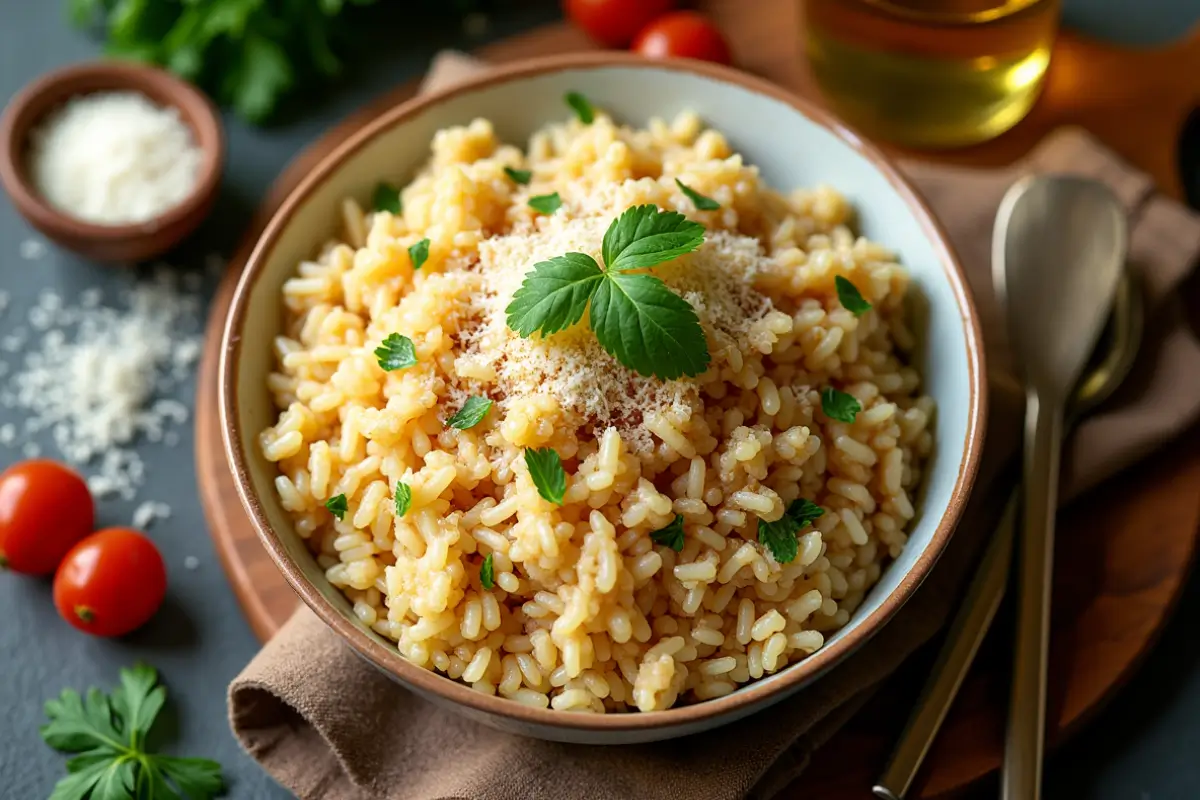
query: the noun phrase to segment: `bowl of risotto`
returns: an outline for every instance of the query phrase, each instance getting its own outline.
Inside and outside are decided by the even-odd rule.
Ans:
[[[725,68],[604,53],[527,61],[393,108],[354,134],[305,178],[267,226],[237,287],[224,334],[219,393],[227,455],[247,511],[276,563],[305,602],[360,655],[408,688],[490,725],[544,739],[626,744],[684,735],[738,719],[796,692],[844,659],[892,617],[931,569],[954,529],[974,480],[984,426],[983,360],[978,321],[954,255],[925,206],[885,158],[819,110],[765,82]]]

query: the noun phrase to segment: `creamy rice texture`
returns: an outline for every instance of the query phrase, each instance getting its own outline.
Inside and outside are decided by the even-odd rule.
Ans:
[[[908,276],[884,247],[852,234],[852,208],[830,187],[779,194],[692,113],[633,130],[598,112],[594,124],[552,124],[533,136],[527,153],[499,142],[484,119],[437,133],[429,162],[403,192],[403,214],[366,213],[351,199],[344,204],[344,234],[284,285],[287,327],[275,341],[277,367],[267,382],[281,414],[260,437],[263,454],[278,463],[277,492],[332,583],[344,591],[362,622],[395,642],[406,659],[489,693],[541,707],[590,712],[647,711],[718,697],[807,657],[846,622],[904,544],[923,464],[930,451],[932,406],[906,356],[914,342],[904,319]],[[507,328],[504,310],[534,262],[573,251],[598,256],[605,229],[625,208],[646,203],[685,214],[708,229],[703,247],[652,271],[696,309],[713,361],[702,376],[665,381],[632,373],[602,349],[585,322],[553,336],[522,338]],[[810,499],[826,512],[798,533],[798,557],[783,565],[756,539],[759,520],[776,521],[796,498]],[[568,485],[561,507],[539,497],[522,456],[526,448],[553,448],[563,460]],[[392,332],[412,338],[419,363],[385,373],[373,351]],[[852,394],[863,406],[852,424],[829,419],[819,396],[828,386]],[[445,424],[470,396],[486,396],[496,403],[480,425],[460,431]],[[834,277],[850,279],[874,308],[857,318],[838,301]],[[685,523],[681,553],[650,539],[679,514]],[[538,214],[527,200],[556,191],[564,203],[553,215]],[[697,211],[675,179],[722,204],[716,211]],[[412,488],[412,507],[399,518],[392,497],[400,481]],[[414,271],[407,247],[428,237],[429,261]],[[338,521],[323,504],[344,493],[349,511]],[[509,179],[505,166],[533,172],[528,186]],[[480,566],[491,555],[494,588],[481,585]]]

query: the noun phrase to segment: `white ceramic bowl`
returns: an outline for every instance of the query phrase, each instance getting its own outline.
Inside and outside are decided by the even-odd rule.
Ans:
[[[238,285],[225,329],[220,372],[220,401],[226,452],[244,503],[267,549],[302,599],[363,657],[414,691],[497,728],[553,740],[595,743],[628,743],[680,736],[736,720],[792,694],[852,653],[892,617],[932,568],[958,521],[975,474],[984,428],[985,383],[980,328],[959,266],[941,230],[921,200],[882,155],[823,112],[768,83],[736,71],[695,62],[651,62],[626,54],[600,53],[539,59],[499,69],[466,83],[404,103],[380,115],[323,160],[291,194],[265,230]],[[258,452],[256,434],[276,420],[264,381],[272,366],[271,340],[281,326],[280,290],[283,282],[337,230],[343,197],[355,196],[365,204],[379,178],[417,169],[427,156],[432,135],[440,129],[482,117],[492,120],[500,139],[520,144],[546,122],[564,117],[563,94],[578,90],[623,121],[637,124],[691,109],[719,131],[780,191],[827,182],[846,195],[857,209],[861,232],[897,251],[927,309],[922,363],[926,391],[937,401],[936,445],[919,514],[902,555],[890,565],[849,622],[811,657],[720,699],[657,712],[601,715],[573,714],[529,707],[481,692],[406,662],[391,644],[358,621],[341,593],[327,582],[278,500],[272,483],[277,469]]]

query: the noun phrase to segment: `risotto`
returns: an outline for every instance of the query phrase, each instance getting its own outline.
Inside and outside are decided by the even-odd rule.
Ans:
[[[267,383],[281,413],[259,439],[264,457],[278,464],[277,492],[331,583],[343,590],[360,622],[392,641],[409,661],[493,695],[536,706],[587,712],[649,711],[719,697],[810,656],[849,618],[905,543],[923,463],[930,451],[932,404],[907,356],[914,342],[906,321],[907,274],[886,248],[854,234],[851,206],[830,187],[780,194],[693,113],[635,130],[597,111],[593,120],[550,125],[532,136],[527,152],[500,142],[485,119],[437,133],[429,161],[398,195],[381,184],[374,211],[345,200],[341,235],[283,285],[286,328],[273,342],[278,364]],[[647,270],[687,306],[707,347],[706,368],[668,379],[627,367],[587,315],[555,332],[522,336],[509,325],[514,296],[537,264],[571,252],[604,264],[607,228],[628,209],[651,205],[704,226],[700,246]]]

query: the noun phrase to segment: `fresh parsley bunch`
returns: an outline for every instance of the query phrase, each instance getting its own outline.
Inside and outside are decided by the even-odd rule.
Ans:
[[[704,240],[705,227],[674,211],[663,211],[649,204],[629,208],[612,222],[604,236],[602,246],[603,267],[587,254],[572,252],[534,265],[506,309],[508,327],[527,339],[536,331],[548,336],[578,323],[590,308],[590,325],[601,345],[622,364],[643,375],[668,379],[699,375],[708,368],[710,357],[705,336],[694,309],[657,277],[634,270],[645,270],[698,249]]]
[[[93,686],[84,697],[71,688],[45,704],[45,712],[50,721],[39,730],[43,738],[52,748],[74,755],[66,763],[68,774],[55,785],[49,800],[179,800],[182,794],[191,800],[208,800],[224,790],[219,763],[205,759],[172,757],[149,752],[146,744],[147,736],[166,700],[166,689],[158,684],[157,673],[153,668],[140,664],[120,671],[120,686],[109,696]]]
[[[99,21],[107,33],[107,54],[160,65],[205,88],[222,104],[232,107],[247,120],[257,123],[266,120],[286,93],[314,78],[327,78],[339,75],[343,64],[337,53],[338,21],[346,6],[371,6],[376,0],[67,0],[70,20],[81,26]]]

